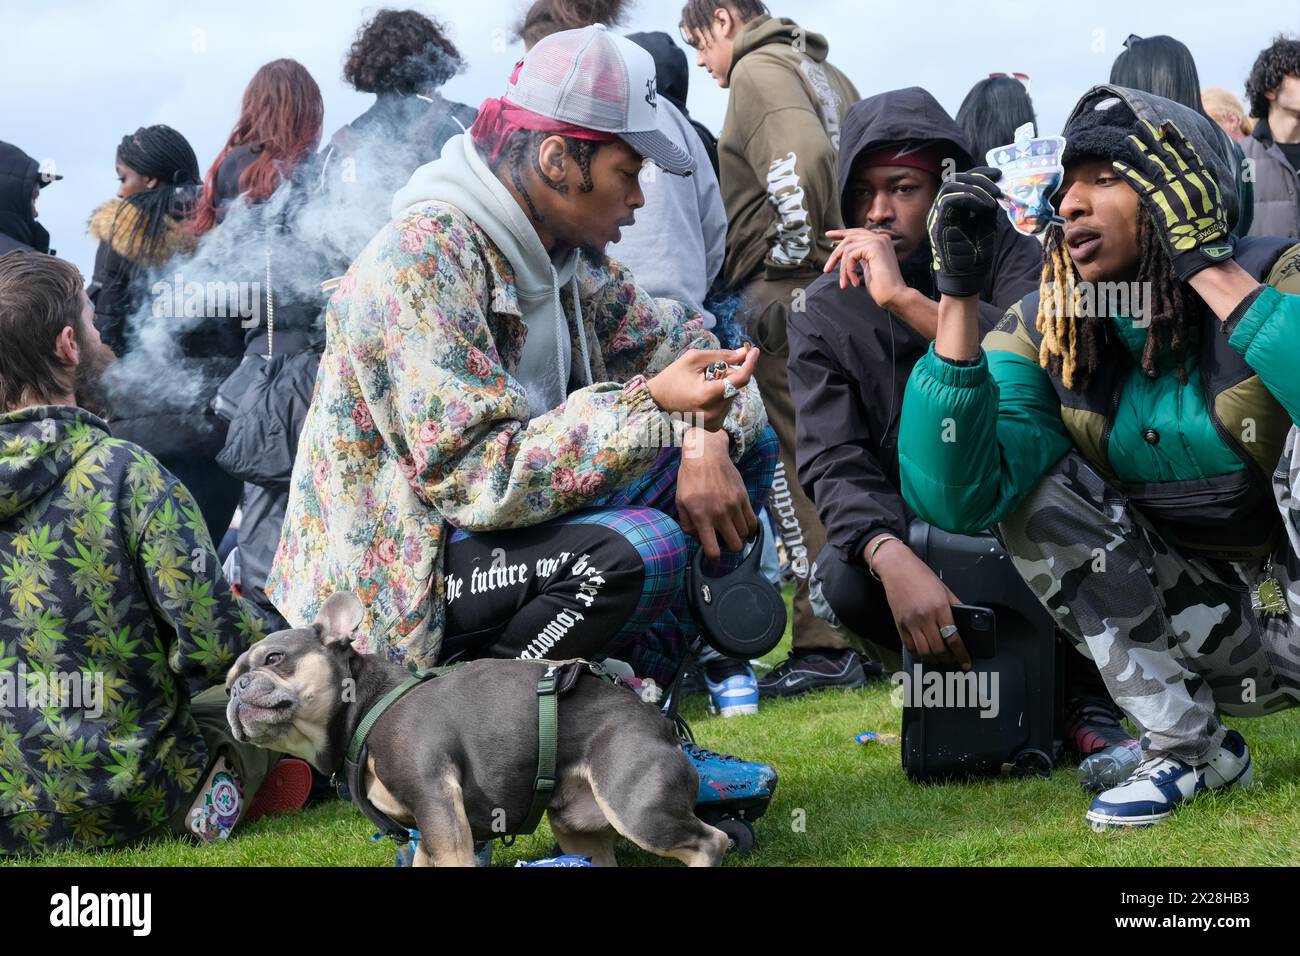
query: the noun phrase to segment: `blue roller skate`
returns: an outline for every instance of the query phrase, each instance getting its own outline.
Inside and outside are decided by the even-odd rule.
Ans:
[[[696,744],[691,729],[679,712],[681,686],[687,663],[703,649],[704,642],[696,637],[671,682],[661,710],[675,725],[682,749],[695,766],[699,779],[695,813],[698,818],[722,831],[729,839],[729,850],[743,856],[751,852],[755,844],[753,822],[764,814],[776,789],[778,777],[774,768],[764,763],[745,760],[737,756],[715,753]]]
[[[764,763],[745,760],[736,756],[717,753],[698,746],[689,735],[688,727],[681,743],[683,751],[694,764],[699,776],[699,787],[695,812],[701,820],[723,831],[729,839],[729,849],[741,855],[747,855],[755,845],[753,822],[764,814],[779,781],[775,769]],[[679,727],[684,727],[684,722],[678,719]]]
[[[408,829],[409,841],[397,847],[394,860],[394,867],[412,867],[420,836],[419,830],[413,829]],[[483,841],[474,843],[474,858],[476,867],[485,867],[491,865],[492,855],[492,841]],[[377,832],[371,839],[375,841],[382,839],[385,835]]]

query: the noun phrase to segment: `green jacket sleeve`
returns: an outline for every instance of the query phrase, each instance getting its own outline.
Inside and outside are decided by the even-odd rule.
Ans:
[[[933,345],[915,367],[906,387],[900,430],[900,470],[903,495],[915,512],[928,522],[950,532],[972,534],[991,527],[1016,508],[1042,477],[1072,446],[1061,419],[1059,400],[1045,372],[1038,366],[1036,349],[1026,334],[1016,306],[986,338],[975,365],[955,365],[934,354]]]
[[[1293,423],[1300,423],[1300,378],[1295,375],[1296,356],[1300,356],[1300,245],[1284,254],[1270,276],[1268,285],[1251,299],[1243,315],[1229,317],[1226,324],[1231,331],[1229,342],[1288,413]]]

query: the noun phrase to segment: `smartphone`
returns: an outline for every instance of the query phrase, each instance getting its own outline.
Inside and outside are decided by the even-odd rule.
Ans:
[[[990,608],[960,604],[953,604],[950,610],[960,638],[971,658],[993,658],[996,654],[996,613]]]

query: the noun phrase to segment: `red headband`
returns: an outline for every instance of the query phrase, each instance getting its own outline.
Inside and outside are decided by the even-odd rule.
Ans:
[[[925,170],[937,176],[942,176],[944,150],[941,144],[932,144],[919,148],[911,148],[907,143],[896,143],[867,153],[854,164],[860,168],[879,166],[901,166]]]

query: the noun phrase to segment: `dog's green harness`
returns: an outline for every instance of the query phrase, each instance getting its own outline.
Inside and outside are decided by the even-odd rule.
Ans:
[[[531,804],[526,816],[517,826],[501,831],[500,836],[527,835],[535,830],[548,806],[556,784],[555,771],[557,748],[558,697],[573,687],[583,672],[616,683],[617,679],[597,663],[581,660],[551,662],[536,685],[538,708],[538,760]],[[345,757],[345,780],[351,797],[363,814],[383,832],[400,845],[410,841],[409,828],[374,806],[364,794],[364,775],[367,753],[366,739],[377,722],[397,701],[414,688],[466,665],[455,665],[422,669],[389,691],[366,712],[353,733]]]

